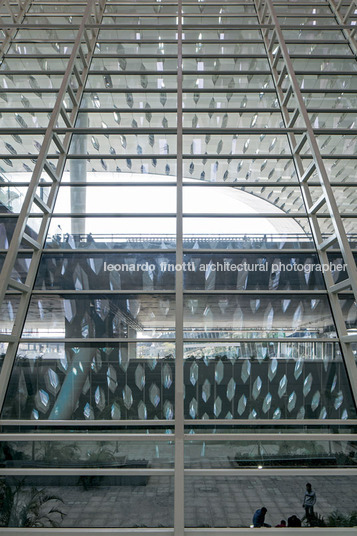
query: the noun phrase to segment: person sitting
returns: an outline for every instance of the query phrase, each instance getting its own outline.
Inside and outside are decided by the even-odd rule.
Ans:
[[[263,507],[255,511],[253,516],[253,520],[252,520],[254,528],[269,527],[271,527],[271,525],[265,523],[265,516],[267,512],[267,508]]]
[[[293,515],[288,518],[288,527],[301,527],[301,520],[295,515]]]
[[[287,525],[286,521],[283,518],[280,522],[280,524],[276,525],[276,528],[285,528]]]

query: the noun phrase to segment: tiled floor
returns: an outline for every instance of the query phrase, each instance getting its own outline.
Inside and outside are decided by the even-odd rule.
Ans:
[[[186,479],[185,488],[185,508],[186,526],[229,527],[249,526],[255,510],[264,505],[268,510],[265,520],[275,526],[281,519],[296,513],[301,518],[303,514],[302,503],[306,481],[306,477],[268,477],[256,478],[232,477],[209,477],[204,478],[192,477]],[[79,527],[172,526],[174,498],[173,477],[149,477],[147,486],[108,486],[99,484],[86,490],[81,486],[70,486],[52,487],[47,490],[63,497],[65,504],[63,508],[66,513],[62,526],[67,527]],[[321,476],[309,478],[317,495],[317,502],[315,510],[325,517],[335,509],[348,513],[357,508],[357,477],[341,477]]]

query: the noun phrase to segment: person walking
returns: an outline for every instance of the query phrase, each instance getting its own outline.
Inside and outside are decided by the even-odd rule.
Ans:
[[[310,526],[312,521],[314,517],[314,506],[316,502],[316,495],[315,491],[312,490],[312,487],[310,483],[306,483],[306,490],[303,501],[303,505],[302,505],[305,510],[306,519]]]

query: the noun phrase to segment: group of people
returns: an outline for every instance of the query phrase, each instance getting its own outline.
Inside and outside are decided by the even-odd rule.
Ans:
[[[316,493],[312,489],[312,485],[309,483],[307,483],[302,506],[305,510],[305,517],[308,523],[311,527],[314,517],[314,506],[316,502]],[[253,524],[254,528],[271,527],[271,525],[265,523],[265,518],[267,511],[267,507],[263,507],[255,511],[253,518]],[[301,520],[294,514],[287,519],[289,520],[282,519],[278,525],[276,525],[277,528],[292,527],[301,527]]]

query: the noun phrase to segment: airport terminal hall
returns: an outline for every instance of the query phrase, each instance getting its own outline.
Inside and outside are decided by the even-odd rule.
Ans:
[[[245,536],[252,535],[357,536],[357,0],[0,0],[0,536]]]

